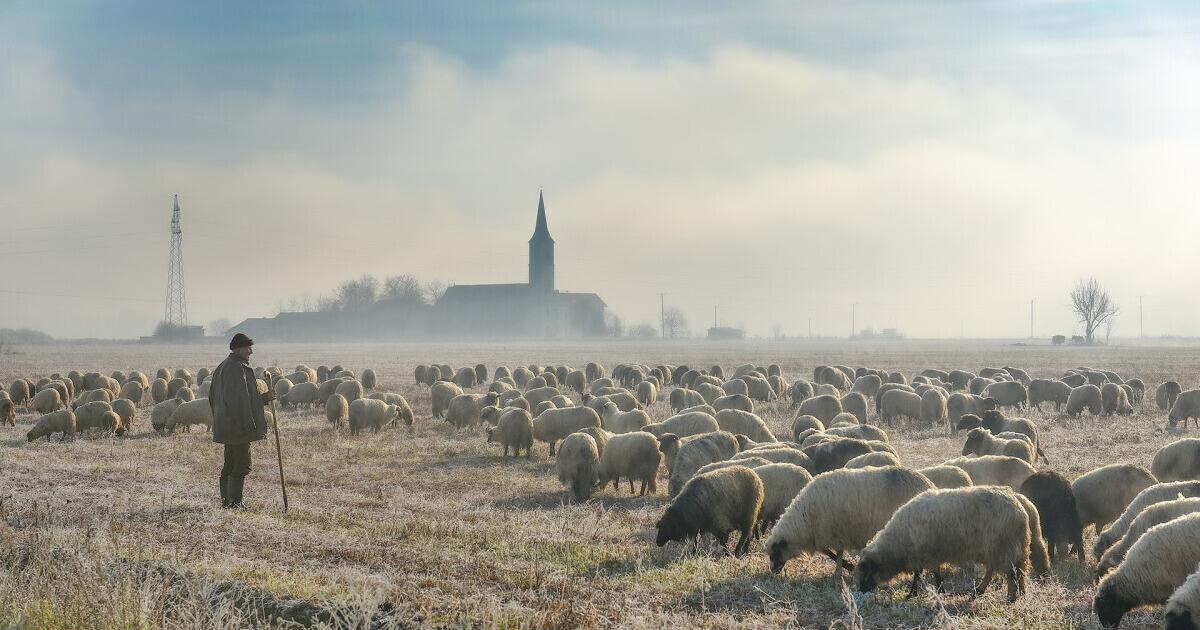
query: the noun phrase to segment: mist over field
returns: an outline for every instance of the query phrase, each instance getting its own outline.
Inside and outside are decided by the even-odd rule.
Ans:
[[[538,3],[335,6],[225,3],[197,8],[141,3],[7,3],[0,11],[0,213],[0,327],[38,329],[57,337],[127,338],[150,334],[163,314],[172,193],[181,195],[189,322],[270,316],[295,299],[315,301],[350,278],[404,274],[455,284],[523,282],[538,193],[542,189],[557,250],[557,288],[598,294],[626,324],[658,324],[660,299],[684,311],[694,335],[716,322],[768,336],[846,336],[853,307],[857,328],[896,328],[911,337],[1026,337],[1033,299],[1036,336],[1081,334],[1066,297],[1077,278],[1097,277],[1121,308],[1111,335],[1138,336],[1138,296],[1143,296],[1145,336],[1199,335],[1195,234],[1200,225],[1193,165],[1200,161],[1200,32],[1196,7],[1185,3],[1028,2],[950,4],[917,2],[779,3],[698,8],[686,3],[574,6]]]

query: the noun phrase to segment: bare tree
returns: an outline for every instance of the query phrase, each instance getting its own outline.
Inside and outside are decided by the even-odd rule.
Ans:
[[[340,310],[349,311],[363,310],[373,305],[377,299],[378,289],[378,281],[373,276],[365,275],[357,280],[342,282],[335,291]]]
[[[414,275],[403,274],[389,277],[384,281],[381,295],[383,299],[393,300],[401,304],[421,304],[424,300],[424,293],[420,283]]]
[[[608,336],[619,337],[624,336],[625,330],[625,326],[622,319],[618,315],[611,313],[605,313],[606,327],[606,332]]]
[[[212,335],[222,335],[233,326],[228,318],[218,318],[209,323],[206,327],[207,334]]]
[[[663,313],[663,321],[665,336],[669,338],[674,338],[687,335],[688,331],[688,325],[686,317],[682,310],[677,307],[667,307]]]
[[[426,301],[431,304],[436,303],[446,291],[449,285],[444,281],[440,280],[431,280],[426,282],[423,288]]]
[[[1085,343],[1090,344],[1094,343],[1095,333],[1098,327],[1107,320],[1117,314],[1119,309],[1112,301],[1108,293],[1098,282],[1094,277],[1086,280],[1079,280],[1070,294],[1072,305],[1072,309],[1085,331]]]
[[[651,325],[647,323],[642,323],[630,327],[628,330],[628,336],[636,338],[653,338],[658,336],[656,329]]]

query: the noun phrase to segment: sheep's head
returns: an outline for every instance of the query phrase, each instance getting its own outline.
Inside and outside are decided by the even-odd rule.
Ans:
[[[659,450],[664,453],[670,453],[679,449],[679,440],[678,436],[672,433],[666,433],[658,437],[659,445]],[[646,430],[650,432],[648,428]]]
[[[957,431],[962,430],[970,430],[982,426],[982,420],[977,416],[973,414],[964,414],[954,429]]]
[[[1109,628],[1118,627],[1123,615],[1134,607],[1133,603],[1113,593],[1106,593],[1102,586],[1100,591],[1094,599],[1093,607],[1102,626]]]
[[[657,523],[657,530],[656,545],[660,547],[671,541],[682,540],[688,537],[698,534],[698,530],[688,524],[686,518],[670,506]]]
[[[986,430],[982,428],[974,428],[968,433],[967,438],[962,449],[961,455],[965,456],[974,453],[978,453]]]
[[[987,397],[982,401],[982,405],[984,410],[993,410],[998,409],[999,403],[997,399],[991,397]]]
[[[487,438],[486,442],[490,444],[494,442],[493,434],[494,436],[495,427],[488,427],[486,430],[486,434]]]
[[[1001,411],[992,409],[984,411],[980,419],[980,425],[993,433],[997,433],[1001,431],[1005,420],[1005,416]]]
[[[857,578],[858,590],[863,593],[868,593],[873,591],[879,583],[888,581],[892,576],[887,575],[880,563],[876,560],[872,558],[863,558],[855,568],[855,573]]]
[[[1189,610],[1184,609],[1178,610],[1168,610],[1164,616],[1165,630],[1196,630],[1199,626]]]
[[[765,549],[770,561],[770,570],[775,574],[781,573],[787,561],[796,556],[797,554],[787,540],[771,536],[766,542]]]

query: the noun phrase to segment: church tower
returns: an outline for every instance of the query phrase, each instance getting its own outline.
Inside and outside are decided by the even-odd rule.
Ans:
[[[549,293],[554,292],[554,241],[551,237],[548,230],[543,197],[539,190],[539,200],[535,230],[529,242],[529,284],[540,292]]]

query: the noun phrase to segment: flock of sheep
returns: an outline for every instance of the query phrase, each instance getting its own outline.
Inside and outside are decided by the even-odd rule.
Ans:
[[[723,549],[737,532],[734,555],[747,554],[752,540],[761,538],[773,572],[780,572],[791,558],[820,553],[833,560],[835,576],[850,570],[859,590],[866,593],[902,574],[911,575],[913,595],[927,572],[939,589],[948,567],[982,565],[986,570],[977,593],[1002,576],[1011,602],[1023,593],[1029,571],[1042,576],[1056,557],[1074,554],[1084,562],[1083,530],[1094,526],[1097,590],[1093,606],[1102,624],[1114,628],[1131,608],[1165,603],[1168,628],[1196,628],[1200,613],[1200,439],[1181,439],[1156,452],[1150,470],[1129,464],[1110,464],[1070,481],[1049,468],[1035,422],[1005,412],[1050,403],[1070,414],[1130,414],[1146,395],[1145,383],[1104,370],[1077,368],[1056,379],[1032,379],[1025,371],[1011,367],[964,371],[925,370],[915,377],[862,367],[819,366],[810,380],[787,381],[778,366],[741,365],[727,377],[720,365],[698,370],[686,366],[622,364],[610,370],[591,362],[582,371],[565,366],[496,367],[489,378],[487,366],[418,365],[414,381],[430,388],[432,415],[457,428],[487,427],[487,439],[509,455],[530,457],[534,441],[547,443],[560,480],[575,500],[586,500],[599,488],[625,480],[631,493],[656,494],[664,466],[670,501],[657,524],[657,545],[714,536]],[[207,400],[210,370],[161,369],[152,380],[141,372],[53,374],[36,380],[18,379],[0,394],[0,422],[15,424],[15,409],[24,406],[37,415],[26,439],[99,431],[122,434],[136,422],[138,410],[149,396],[151,428],[166,433],[212,422]],[[378,391],[375,372],[299,365],[289,374],[278,368],[256,368],[260,392],[273,387],[282,407],[323,407],[329,423],[352,433],[415,421],[413,411],[403,395]],[[906,468],[884,429],[901,420],[966,432],[961,456],[921,470]],[[1159,385],[1153,396],[1172,426],[1200,416],[1200,389],[1185,391],[1174,380]],[[755,412],[755,405],[788,399],[796,412],[790,436],[778,437]],[[672,416],[656,421],[647,411],[668,389]]]

